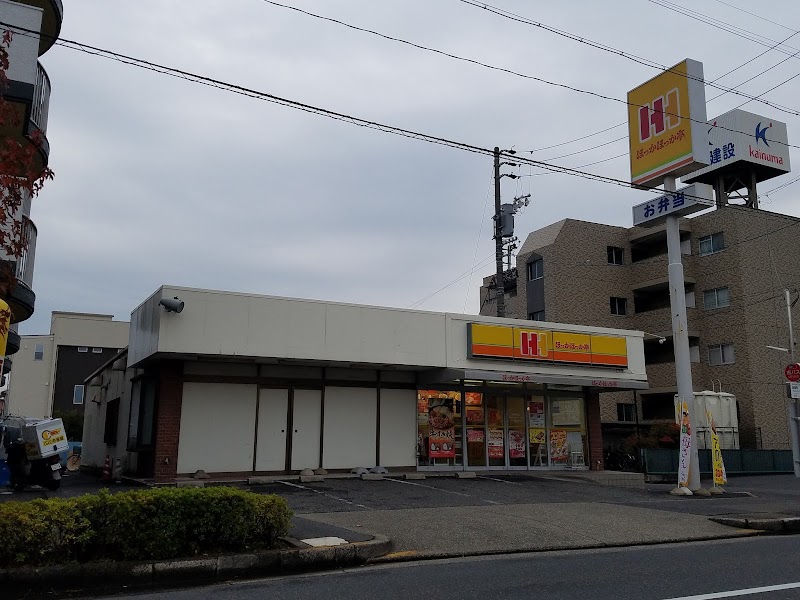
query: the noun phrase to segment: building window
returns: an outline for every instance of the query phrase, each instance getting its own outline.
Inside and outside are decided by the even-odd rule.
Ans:
[[[735,353],[733,344],[720,344],[716,345],[710,345],[708,349],[709,365],[716,366],[735,363]]]
[[[84,385],[75,385],[73,393],[73,405],[82,405],[84,402]]]
[[[705,309],[714,309],[730,306],[730,294],[728,286],[704,291],[704,295],[703,297]]]
[[[88,351],[88,347],[78,347],[77,350],[80,353],[87,353]]]
[[[724,248],[724,239],[722,231],[716,233],[699,238],[699,254],[702,256],[711,254],[722,251]]]
[[[546,311],[542,310],[541,311],[537,311],[529,313],[528,318],[533,321],[544,321],[545,319],[545,312]]]
[[[97,347],[93,347],[92,349],[92,353],[97,354],[102,354],[103,352],[103,348]]]
[[[535,280],[543,278],[543,259],[539,259],[534,261],[527,264],[528,280],[532,281]]]
[[[37,361],[42,361],[44,356],[44,345],[42,344],[36,344],[34,350],[34,360]]]
[[[619,403],[617,405],[617,413],[618,421],[623,422],[631,422],[635,421],[635,405],[631,404]]]
[[[616,247],[612,246],[608,246],[607,248],[608,264],[617,265],[624,265],[624,252],[623,248]]]
[[[622,297],[610,297],[610,310],[612,315],[618,315],[623,316],[627,314],[627,299]]]

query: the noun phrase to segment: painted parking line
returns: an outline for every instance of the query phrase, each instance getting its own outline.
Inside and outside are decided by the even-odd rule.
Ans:
[[[477,478],[485,479],[498,482],[501,482],[514,485],[522,485],[521,483],[492,477],[478,475]]]
[[[681,597],[671,598],[666,600],[709,600],[767,593],[800,588],[800,582],[784,584],[751,588],[722,592]]]
[[[466,493],[454,491],[410,481],[390,478],[387,478],[386,481],[392,481],[398,483],[430,489],[439,492],[471,498],[476,496]],[[476,498],[479,500],[488,504],[498,505],[502,503],[495,501],[482,498]]]
[[[368,507],[362,504],[359,504],[347,499],[338,497],[321,490],[317,490],[307,486],[286,481],[279,481],[278,483],[291,487],[297,488],[330,498],[337,501],[364,509],[368,509]]]

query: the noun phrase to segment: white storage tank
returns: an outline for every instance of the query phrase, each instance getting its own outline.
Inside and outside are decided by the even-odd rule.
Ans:
[[[711,425],[707,418],[707,409],[711,414],[715,422],[721,449],[739,449],[739,434],[736,398],[732,393],[705,391],[694,392],[694,410],[696,423],[691,423],[697,433],[698,449],[711,449]],[[678,395],[674,397],[675,416],[676,424],[680,422],[679,418]]]

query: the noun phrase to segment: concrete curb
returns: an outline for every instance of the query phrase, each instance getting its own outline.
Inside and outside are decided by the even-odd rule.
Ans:
[[[364,564],[389,552],[392,546],[391,539],[377,534],[371,541],[356,542],[333,547],[271,550],[262,552],[158,561],[77,563],[40,567],[27,567],[0,569],[0,585],[4,598],[27,595],[33,592],[75,591],[97,593],[114,590],[124,586],[126,590],[185,586],[246,577],[270,576],[309,571],[349,567]]]
[[[763,532],[783,533],[787,534],[800,532],[800,517],[767,518],[735,517],[708,517],[712,521],[724,525]]]
[[[650,546],[679,543],[697,542],[758,536],[763,535],[761,531],[749,530],[727,535],[698,537],[694,538],[679,538],[633,543],[606,543],[600,542],[577,545],[559,545],[532,547],[525,547],[510,549],[499,549],[458,552],[430,552],[402,551],[388,554],[369,560],[366,564],[381,564],[472,557],[552,552],[559,551],[590,550],[606,548],[613,548]]]

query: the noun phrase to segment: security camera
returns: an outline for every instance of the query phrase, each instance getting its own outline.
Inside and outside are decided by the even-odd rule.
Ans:
[[[666,340],[666,338],[662,337],[658,340],[659,345],[660,344],[664,344]],[[179,310],[178,312],[180,312]]]
[[[174,297],[173,299],[163,298],[159,301],[159,305],[163,306],[167,312],[181,313],[184,307],[184,302],[178,299],[178,297]]]

